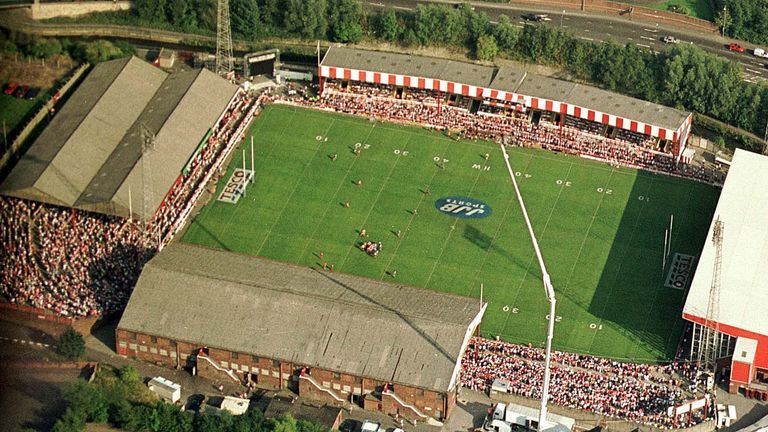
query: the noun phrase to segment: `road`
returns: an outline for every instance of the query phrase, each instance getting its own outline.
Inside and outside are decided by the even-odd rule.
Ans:
[[[595,42],[611,40],[620,44],[631,43],[657,52],[664,49],[666,45],[660,40],[665,36],[670,35],[675,37],[683,43],[691,43],[709,52],[739,63],[742,67],[745,82],[768,81],[768,59],[752,56],[752,49],[756,46],[743,42],[739,43],[748,49],[743,53],[728,52],[726,45],[733,40],[713,34],[705,34],[687,29],[671,28],[662,25],[645,22],[633,21],[631,17],[590,14],[569,10],[554,11],[550,9],[506,4],[471,2],[476,11],[485,12],[494,23],[501,14],[509,16],[514,24],[520,28],[532,24],[523,20],[520,15],[528,13],[542,13],[548,15],[549,20],[541,23],[548,26],[561,27],[582,39]],[[363,0],[365,6],[371,9],[379,9],[389,7],[404,11],[413,10],[419,4],[446,3],[441,1],[427,0],[387,0],[373,1]]]

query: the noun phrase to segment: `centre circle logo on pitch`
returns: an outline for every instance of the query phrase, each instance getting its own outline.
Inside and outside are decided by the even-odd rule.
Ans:
[[[482,201],[467,197],[454,196],[441,198],[435,201],[435,206],[438,211],[450,216],[462,218],[484,218],[490,215],[492,211],[491,207]]]

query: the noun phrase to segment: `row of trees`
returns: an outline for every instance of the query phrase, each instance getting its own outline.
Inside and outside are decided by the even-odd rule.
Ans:
[[[609,90],[682,109],[696,111],[752,132],[762,137],[768,116],[768,85],[752,84],[742,80],[741,66],[690,45],[675,45],[658,54],[632,44],[620,45],[612,42],[594,43],[577,38],[569,33],[553,27],[537,25],[527,25],[520,29],[514,26],[508,17],[501,16],[497,24],[491,24],[487,17],[466,7],[430,6],[418,6],[414,13],[400,14],[388,10],[371,18],[371,32],[377,39],[408,45],[437,46],[462,46],[471,50],[479,60],[493,60],[495,56],[562,67],[576,79],[590,81]]]
[[[34,58],[43,59],[50,59],[59,55],[65,55],[81,62],[96,63],[135,54],[135,48],[130,44],[123,42],[113,42],[105,40],[89,41],[72,41],[68,39],[38,38],[27,38],[22,35],[17,35],[17,39],[13,41],[5,38],[0,39],[0,51],[7,54],[17,53]]]
[[[356,43],[363,38],[363,12],[360,2],[356,0],[230,0],[230,12],[232,31],[238,37],[248,40],[255,40],[263,37],[278,36],[300,37],[310,39],[327,39],[347,43]],[[216,0],[135,0],[135,13],[140,23],[155,25],[167,28],[171,27],[177,31],[211,33],[215,31],[217,14]]]
[[[156,400],[141,382],[141,378],[137,371],[128,365],[115,372],[109,370],[100,372],[92,384],[80,380],[65,393],[66,409],[61,418],[55,423],[52,432],[83,432],[87,423],[107,423],[122,430],[134,432],[262,432],[330,432],[317,424],[288,417],[272,420],[265,419],[261,411],[255,408],[249,409],[243,416],[232,416],[225,412],[220,415],[198,414],[181,411],[177,406]]]
[[[735,38],[749,41],[758,44],[768,44],[768,3],[764,0],[715,0],[715,5],[717,9],[716,22],[721,29],[725,29],[726,34]]]
[[[595,43],[583,40],[554,27],[527,24],[522,30],[515,26],[507,16],[501,16],[495,24],[483,12],[477,12],[467,5],[420,5],[413,11],[397,12],[390,8],[374,12],[365,12],[357,0],[230,0],[233,31],[236,37],[252,40],[268,37],[295,37],[307,39],[327,39],[338,42],[354,43],[364,39],[384,41],[407,47],[423,47],[436,46],[467,50],[479,60],[491,61],[498,57],[546,64],[562,68],[578,80],[586,80],[613,91],[687,110],[693,110],[762,136],[768,115],[768,90],[764,84],[753,84],[742,81],[740,65],[691,46],[675,45],[658,54],[631,44],[623,46],[613,42]],[[200,32],[215,29],[215,0],[137,0],[134,19],[150,25],[174,27],[193,22]],[[758,28],[753,24],[737,26],[736,11],[741,3],[755,5],[764,0],[728,0],[728,9],[733,16],[732,32]],[[762,35],[768,39],[768,28]]]

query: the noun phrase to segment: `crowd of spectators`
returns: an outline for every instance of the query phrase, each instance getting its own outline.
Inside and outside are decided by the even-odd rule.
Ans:
[[[12,303],[29,305],[53,311],[62,316],[86,316],[113,311],[124,305],[144,263],[155,251],[154,247],[147,244],[140,228],[130,220],[18,199],[1,197],[0,202],[3,211],[0,233],[4,243],[3,255],[0,259],[0,285],[4,296]]]
[[[698,167],[675,162],[672,154],[665,152],[656,139],[620,129],[615,129],[612,137],[605,136],[606,126],[566,115],[562,125],[549,122],[546,116],[536,122],[532,121],[530,112],[517,106],[500,104],[485,100],[474,114],[469,109],[471,98],[451,98],[442,93],[423,89],[398,89],[392,86],[354,82],[345,83],[334,80],[327,80],[322,95],[318,97],[294,97],[287,100],[294,103],[392,122],[411,123],[446,131],[452,135],[461,138],[491,140],[519,146],[536,147],[583,156],[617,165],[646,170],[712,183],[720,181],[716,174]],[[438,97],[442,103],[436,105]]]
[[[105,314],[121,309],[125,304],[144,264],[148,260],[171,239],[190,212],[192,207],[210,179],[221,167],[229,151],[243,136],[247,122],[256,114],[258,105],[245,93],[239,93],[214,127],[207,142],[194,157],[183,174],[179,177],[152,218],[147,223],[131,218],[122,218],[13,198],[0,197],[0,237],[3,243],[3,253],[0,257],[0,288],[2,295],[12,303],[25,304],[52,311],[62,316],[77,317]]]
[[[696,368],[687,363],[658,365],[628,363],[585,355],[553,351],[550,387],[550,402],[564,407],[577,409],[661,428],[671,428],[675,420],[667,414],[668,408],[680,403],[686,396],[685,383],[695,376]],[[480,391],[488,391],[496,379],[509,381],[508,392],[520,396],[537,399],[541,397],[544,368],[544,349],[473,337],[464,355],[461,370],[461,386]]]

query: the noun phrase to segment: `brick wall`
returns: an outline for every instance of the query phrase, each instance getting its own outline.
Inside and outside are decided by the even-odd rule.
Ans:
[[[380,410],[389,415],[397,414],[405,419],[423,421],[421,417],[397,402],[393,397],[381,396],[381,391],[387,382],[316,368],[309,368],[291,363],[250,354],[233,352],[208,346],[205,351],[208,358],[220,368],[231,370],[242,380],[249,372],[252,378],[258,385],[279,389],[287,388],[296,392],[302,397],[319,400],[338,405],[345,401],[361,405],[364,395],[372,393],[379,395],[380,402],[364,404],[369,408]],[[201,347],[191,343],[116,329],[117,354],[169,367],[186,366],[188,357],[197,354]],[[455,395],[442,393],[399,384],[388,386],[402,401],[415,407],[424,414],[442,420],[449,415],[455,403]],[[226,374],[205,361],[197,361],[197,373],[202,377],[217,380],[227,379]],[[299,379],[303,369],[307,378]]]

